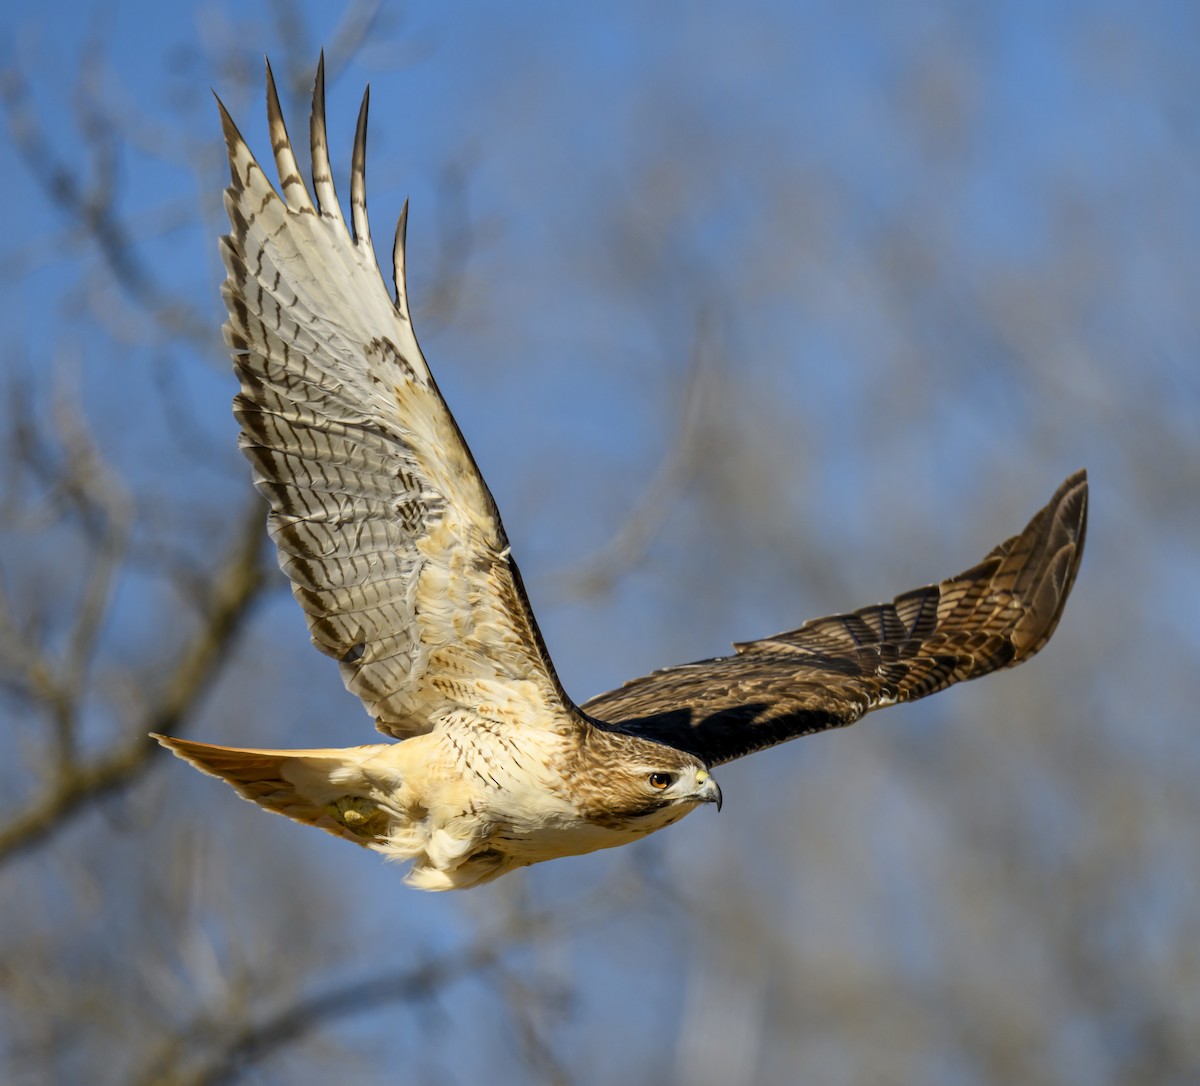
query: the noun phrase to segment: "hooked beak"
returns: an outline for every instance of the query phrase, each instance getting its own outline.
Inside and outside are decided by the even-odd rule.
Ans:
[[[715,803],[718,811],[721,810],[723,799],[721,790],[716,780],[705,771],[700,771],[697,775],[697,782],[701,786],[697,794],[700,802]]]

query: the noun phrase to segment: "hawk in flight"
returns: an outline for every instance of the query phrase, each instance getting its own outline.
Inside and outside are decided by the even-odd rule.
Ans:
[[[561,686],[535,621],[496,505],[417,345],[405,288],[405,204],[393,246],[394,298],[378,269],[366,213],[365,170],[368,98],[364,95],[353,146],[348,225],[335,193],[326,141],[323,63],[317,70],[310,124],[313,193],[301,178],[268,65],[267,113],[280,190],[274,189],[222,105],[232,181],[224,196],[232,230],[221,242],[229,318],[223,329],[241,387],[233,406],[256,487],[269,501],[268,529],[317,648],[337,661],[344,681],[391,741],[342,749],[282,750],[232,748],[157,735],[163,746],[259,805],[412,864],[406,881],[428,891],[472,887],[531,863],[628,843],[677,821],[700,804],[722,802],[711,767],[796,737],[850,724],[873,709],[917,698],[1028,659],[1045,645],[1056,626],[1080,563],[1086,527],[1087,485],[1084,471],[1069,477],[1027,527],[965,572],[877,605],[808,622],[796,630],[737,645],[733,655],[662,669],[577,707]]]

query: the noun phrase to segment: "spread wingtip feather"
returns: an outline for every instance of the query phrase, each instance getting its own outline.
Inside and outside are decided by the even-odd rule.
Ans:
[[[286,126],[270,61],[264,58],[266,71],[268,124],[271,142],[281,189],[286,202],[290,209],[311,212],[315,210],[300,171]]]
[[[313,183],[317,207],[321,214],[344,223],[334,184],[328,146],[325,110],[325,81],[324,54],[322,50],[314,84],[310,122],[310,134]]]
[[[351,178],[351,201],[352,225],[355,243],[370,250],[371,243],[366,201],[366,144],[370,90],[369,85],[364,92],[357,122],[352,155]]]

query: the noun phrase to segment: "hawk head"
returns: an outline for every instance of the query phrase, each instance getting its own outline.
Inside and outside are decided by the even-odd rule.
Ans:
[[[721,789],[703,762],[687,752],[638,737],[592,727],[573,768],[572,783],[578,794],[580,812],[590,821],[598,825],[626,829],[640,834],[651,832],[676,821],[702,803],[715,803],[719,811],[722,801]]]

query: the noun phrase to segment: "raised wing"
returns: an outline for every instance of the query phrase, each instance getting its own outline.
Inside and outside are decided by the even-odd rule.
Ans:
[[[660,670],[589,701],[581,708],[607,727],[682,748],[713,766],[805,734],[848,725],[875,708],[928,696],[952,684],[1023,662],[1042,648],[1055,629],[1078,569],[1086,533],[1087,477],[1082,470],[1068,478],[1020,534],[995,547],[981,563],[953,578],[905,593],[891,602],[808,622],[796,631],[737,645],[735,655]]]
[[[396,295],[391,298],[377,266],[366,215],[365,160],[368,97],[364,95],[352,151],[350,236],[337,200],[326,146],[323,57],[314,89],[310,129],[315,203],[300,176],[268,64],[268,119],[282,196],[277,195],[222,105],[221,111],[233,179],[224,197],[233,231],[220,242],[228,276],[221,289],[230,314],[224,331],[242,387],[233,408],[241,427],[240,446],[254,468],[254,483],[270,504],[268,528],[317,648],[338,661],[346,687],[361,698],[380,730],[401,738],[426,731],[455,713],[545,727],[565,727],[577,718],[554,673],[527,600],[495,503],[432,377],[413,333],[404,282],[404,211],[399,220],[393,254]]]

